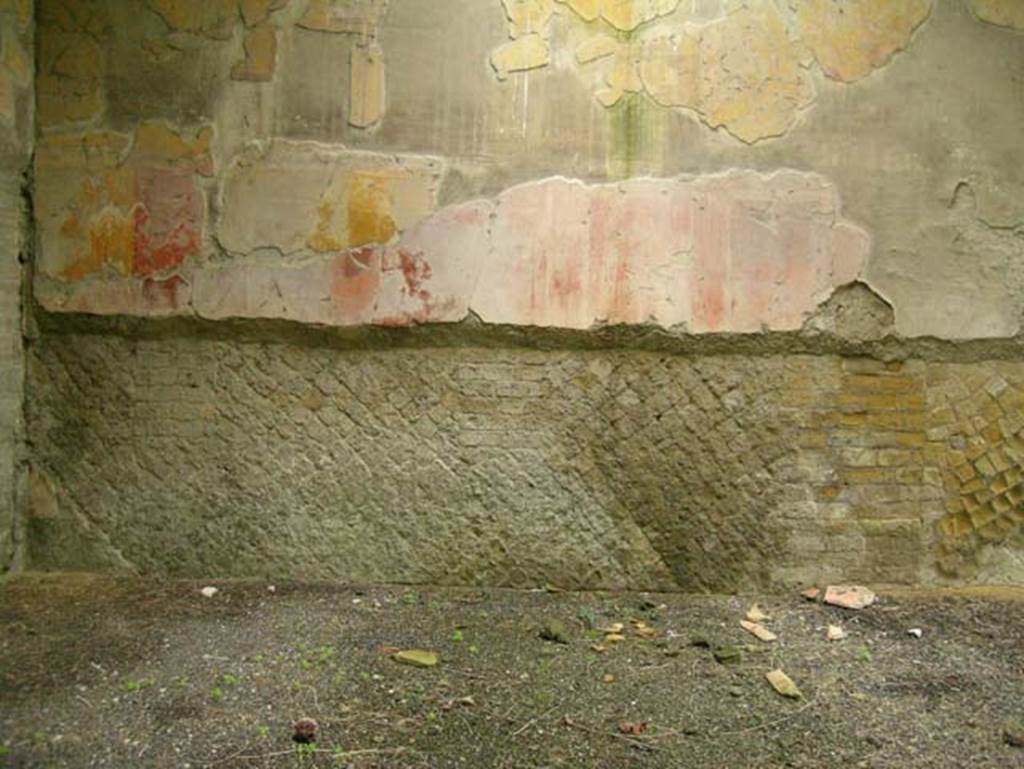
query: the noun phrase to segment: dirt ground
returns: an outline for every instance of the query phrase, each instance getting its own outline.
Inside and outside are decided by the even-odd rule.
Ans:
[[[205,598],[197,582],[31,575],[5,581],[0,590],[0,767],[357,767],[744,767],[973,767],[1024,767],[1024,748],[1016,745],[1024,716],[1024,589],[965,593],[886,594],[859,613],[808,601],[799,596],[701,596],[379,588],[357,589],[303,584],[215,583],[217,594]],[[779,636],[776,642],[760,642],[738,625],[754,601],[772,618],[762,623]],[[800,700],[780,697],[764,677],[772,669],[783,669],[802,691]],[[440,662],[429,669],[400,664],[392,655],[408,648],[434,651]],[[307,746],[293,742],[293,722],[304,717],[318,721],[317,740]],[[849,637],[832,643],[824,639],[828,624],[840,625]],[[621,641],[605,638],[621,622]]]

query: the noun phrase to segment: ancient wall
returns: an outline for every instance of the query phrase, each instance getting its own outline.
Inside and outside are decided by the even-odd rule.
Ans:
[[[44,0],[37,4],[34,302],[41,333],[29,348],[29,424],[33,453],[28,558],[35,565],[193,574],[282,574],[373,580],[731,589],[831,577],[902,583],[944,580],[1024,581],[1024,361],[1019,346],[1024,298],[1024,16],[1012,0]]]
[[[30,171],[33,134],[32,119],[33,38],[32,5],[28,0],[9,0],[0,3],[0,573],[17,562],[21,544],[21,512],[24,508],[23,392],[24,374],[22,336],[22,292],[24,261],[32,248],[25,191]]]

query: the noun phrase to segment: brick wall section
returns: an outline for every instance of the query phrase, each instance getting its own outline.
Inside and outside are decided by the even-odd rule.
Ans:
[[[372,581],[706,590],[757,589],[844,580],[908,584],[935,581],[950,494],[949,449],[931,425],[958,376],[938,377],[943,364],[892,364],[824,356],[684,356],[634,351],[534,351],[522,349],[348,350],[188,338],[136,341],[115,336],[54,334],[43,336],[30,354],[30,431],[34,438],[35,506],[29,523],[31,564],[42,568],[93,569],[200,576],[286,576]],[[975,364],[974,409],[994,376],[987,364]],[[969,541],[971,559],[988,551],[982,534]],[[1011,499],[1013,472],[1003,470],[1003,479]],[[1008,534],[997,545],[1019,553]]]
[[[830,424],[834,409],[834,397],[839,385],[840,371],[837,360],[800,357],[790,362],[795,374],[785,382],[785,391],[780,395],[788,415],[796,427],[794,449],[776,468],[785,484],[782,511],[791,532],[787,548],[775,573],[775,580],[784,584],[811,584],[836,577],[863,556],[859,538],[842,535],[835,530],[835,522],[845,520],[848,513],[846,505],[835,501],[835,494],[822,493],[822,488],[833,488],[835,481],[834,463],[830,447],[832,438]]]
[[[793,530],[787,559],[776,576],[786,583],[852,580],[904,584],[927,580],[931,563],[926,548],[928,523],[941,514],[942,496],[941,477],[925,444],[925,398],[924,363],[890,364],[864,359],[828,359],[828,365],[807,357],[802,374],[787,381],[784,398],[799,429],[791,465],[784,468],[790,505],[785,509]]]
[[[841,384],[837,394],[832,443],[837,485],[821,489],[824,496],[834,493],[837,500],[848,505],[848,518],[841,528],[854,528],[863,539],[864,559],[847,573],[850,578],[899,583],[921,582],[926,561],[927,522],[935,520],[942,513],[942,486],[937,460],[925,441],[926,416],[925,365],[919,362],[889,363],[863,359],[843,360]]]
[[[3,55],[0,61],[0,573],[17,564],[20,533],[18,529],[22,485],[20,467],[23,460],[23,435],[22,414],[24,371],[21,324],[22,260],[27,245],[26,212],[22,195],[23,174],[28,165],[32,144],[32,3],[26,0],[0,4],[0,35],[3,41]]]

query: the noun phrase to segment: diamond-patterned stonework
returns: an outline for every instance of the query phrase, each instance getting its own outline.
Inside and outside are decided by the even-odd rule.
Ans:
[[[783,566],[801,561],[788,545],[794,526],[788,501],[804,483],[796,456],[799,404],[791,403],[786,381],[820,381],[833,363],[824,359],[689,358],[651,353],[464,349],[361,351],[187,339],[132,342],[118,337],[49,335],[34,350],[31,416],[39,474],[59,493],[59,515],[33,517],[31,556],[36,563],[62,568],[104,568],[183,575],[275,575],[343,580],[535,586],[549,582],[566,587],[725,590],[770,584]]]
[[[944,572],[956,576],[970,576],[976,571],[979,552],[987,545],[1024,547],[1024,367],[1014,364],[993,364],[986,366],[935,366],[930,373],[930,393],[929,440],[944,449],[944,483],[948,497],[946,514],[938,523],[939,568]]]

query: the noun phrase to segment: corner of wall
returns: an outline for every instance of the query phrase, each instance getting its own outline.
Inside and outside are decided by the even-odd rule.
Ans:
[[[28,504],[28,480],[23,408],[24,404],[25,360],[24,329],[29,296],[27,290],[34,236],[31,213],[31,174],[34,138],[34,28],[33,3],[27,0],[0,5],[0,36],[3,42],[3,55],[0,61],[0,574],[20,570],[24,564],[23,514]]]

